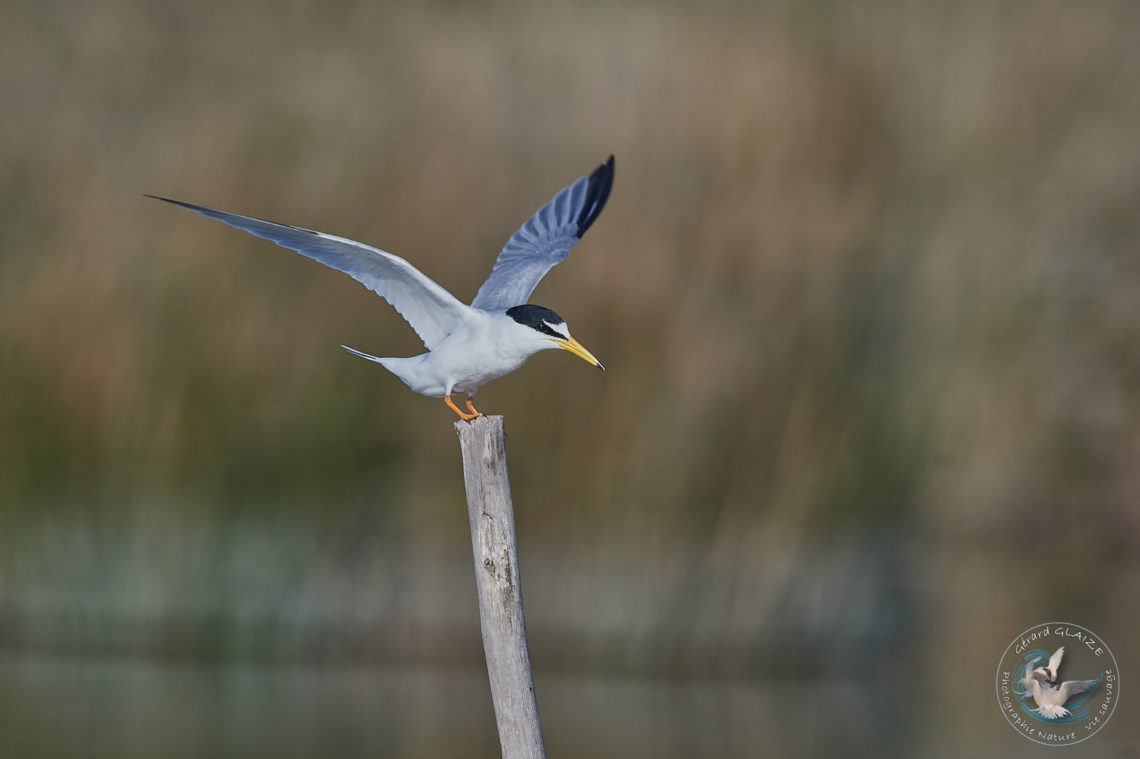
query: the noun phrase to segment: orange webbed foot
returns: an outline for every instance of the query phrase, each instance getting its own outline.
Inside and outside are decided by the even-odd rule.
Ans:
[[[469,414],[464,412],[455,405],[450,396],[445,396],[444,399],[446,404],[459,416],[461,420],[469,422],[483,415],[476,410],[472,404],[470,399],[467,400],[466,405],[473,412]]]

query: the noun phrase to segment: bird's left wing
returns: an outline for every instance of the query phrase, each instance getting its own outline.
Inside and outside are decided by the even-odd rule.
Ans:
[[[403,258],[355,241],[303,228],[280,224],[172,199],[149,195],[154,198],[178,205],[275,243],[349,275],[387,300],[406,320],[430,350],[455,330],[470,312],[469,308]]]
[[[606,203],[613,183],[614,159],[611,154],[607,162],[598,167],[588,178],[584,176],[559,192],[548,204],[544,206],[510,238],[500,253],[490,275],[480,288],[471,305],[475,308],[492,311],[505,309],[525,303],[540,280],[551,268],[565,259],[570,250],[597,218]]]
[[[1063,682],[1061,686],[1061,694],[1065,700],[1072,697],[1095,689],[1101,683],[1101,678],[1089,680],[1076,680]]]
[[[1052,675],[1053,680],[1057,678],[1059,669],[1065,650],[1063,646],[1055,651],[1050,658],[1048,667]]]

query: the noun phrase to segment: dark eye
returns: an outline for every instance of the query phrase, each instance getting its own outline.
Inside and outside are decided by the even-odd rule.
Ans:
[[[559,338],[561,338],[561,335],[554,331],[551,327],[544,323],[542,323],[539,329],[544,334]]]

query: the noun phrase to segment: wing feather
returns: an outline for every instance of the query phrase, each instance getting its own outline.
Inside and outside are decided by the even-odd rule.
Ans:
[[[1064,681],[1061,686],[1062,695],[1067,699],[1080,694],[1093,690],[1100,684],[1101,680],[1099,679]]]
[[[1059,669],[1065,650],[1063,646],[1057,649],[1051,656],[1048,667],[1051,673],[1052,678],[1056,679],[1058,676]]]
[[[468,316],[469,308],[403,258],[355,241],[299,227],[280,224],[159,196],[148,196],[177,205],[275,243],[349,275],[388,301],[416,332],[430,351],[456,329]]]
[[[589,177],[583,176],[561,191],[548,203],[537,211],[508,241],[500,253],[490,275],[480,288],[471,305],[475,308],[491,311],[502,310],[525,303],[541,279],[551,268],[565,259],[573,246],[593,223],[604,207],[612,187],[614,172],[614,159],[612,154],[607,161],[596,169]]]

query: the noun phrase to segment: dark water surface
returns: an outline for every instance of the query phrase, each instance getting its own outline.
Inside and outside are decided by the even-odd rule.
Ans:
[[[485,674],[477,670],[280,668],[268,666],[207,666],[149,661],[0,658],[0,757],[39,759],[62,757],[168,758],[199,757],[495,757],[499,755]],[[1022,740],[995,721],[960,732],[932,723],[922,702],[900,697],[898,684],[799,682],[760,683],[616,679],[561,676],[539,677],[538,687],[549,756],[564,757],[819,757],[865,755],[890,756],[1033,756],[1040,748]],[[1065,752],[1067,756],[1127,756],[1128,748],[1101,736]]]
[[[147,661],[9,658],[0,663],[0,755],[6,757],[250,757],[495,757],[498,751],[487,683],[483,671],[414,669],[306,669],[251,666],[204,666]],[[832,740],[868,747],[897,745],[897,735],[880,734],[887,721],[875,715],[882,705],[863,704],[852,686],[817,687],[587,678],[555,676],[537,682],[548,750],[552,756],[647,756],[662,757],[782,755],[825,756]]]

